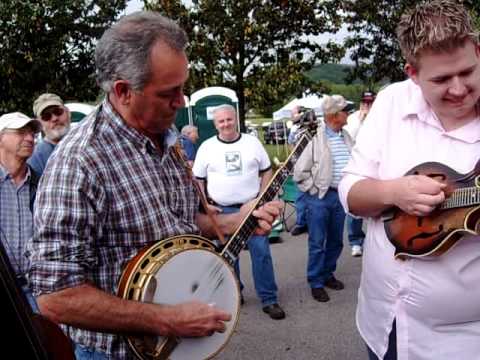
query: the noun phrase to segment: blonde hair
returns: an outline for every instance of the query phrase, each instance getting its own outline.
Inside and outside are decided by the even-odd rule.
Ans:
[[[469,40],[478,45],[478,33],[474,29],[472,20],[467,11],[459,0],[434,0],[417,5],[414,9],[405,13],[401,18],[397,28],[397,36],[402,53],[406,61],[414,66],[418,65],[418,59],[421,52],[425,50],[431,50],[435,52],[447,52],[462,46]]]

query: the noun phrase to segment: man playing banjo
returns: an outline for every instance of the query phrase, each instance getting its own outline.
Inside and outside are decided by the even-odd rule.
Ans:
[[[125,300],[115,296],[118,280],[126,263],[144,247],[162,239],[189,233],[215,237],[213,226],[206,215],[198,212],[199,200],[186,169],[174,147],[176,139],[170,128],[175,119],[176,111],[184,105],[183,86],[188,77],[188,62],[185,52],[187,35],[171,20],[151,12],[138,12],[125,17],[103,34],[96,47],[97,82],[107,95],[96,111],[69,133],[52,156],[40,184],[35,211],[35,233],[29,250],[32,265],[29,275],[42,314],[55,322],[66,324],[68,334],[76,344],[77,359],[129,359],[133,356],[120,334],[131,333],[200,337],[223,331],[231,315],[210,304],[198,302],[164,305]],[[269,202],[252,213],[258,218],[258,233],[267,233],[281,209],[281,202]],[[218,216],[220,231],[231,235],[249,211],[249,206],[245,206],[236,214]]]

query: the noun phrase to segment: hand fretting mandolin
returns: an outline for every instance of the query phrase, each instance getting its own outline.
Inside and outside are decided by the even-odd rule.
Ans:
[[[429,162],[418,165],[409,171],[406,175],[426,175],[448,185],[445,190],[446,200],[431,213],[427,216],[421,217],[410,215],[395,207],[390,209],[383,214],[384,224],[387,237],[395,247],[395,257],[402,259],[409,257],[421,257],[431,255],[441,255],[451,248],[463,235],[468,234],[478,235],[480,231],[480,160],[471,172],[464,174],[460,174],[447,166],[436,162]]]

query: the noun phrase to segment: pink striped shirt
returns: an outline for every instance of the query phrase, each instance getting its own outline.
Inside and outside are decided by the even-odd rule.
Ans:
[[[378,218],[368,218],[367,223],[367,235],[365,243],[361,281],[358,297],[357,316],[357,326],[364,340],[378,356],[383,357],[387,348],[389,331],[395,318],[397,326],[397,348],[399,360],[442,359],[480,359],[480,236],[466,236],[447,253],[440,257],[402,261],[394,260],[394,248],[386,237],[382,221]],[[453,131],[446,132],[425,100],[419,87],[408,80],[392,85],[380,92],[357,138],[351,160],[345,169],[339,188],[340,199],[348,212],[347,195],[353,183],[365,178],[381,179],[385,180],[400,177],[413,167],[423,162],[432,161],[443,163],[461,174],[471,171],[480,157],[480,118]]]

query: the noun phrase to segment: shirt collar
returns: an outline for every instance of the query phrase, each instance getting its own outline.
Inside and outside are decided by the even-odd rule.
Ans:
[[[150,148],[154,150],[155,146],[149,138],[130,126],[128,126],[122,118],[113,107],[106,96],[102,103],[103,110],[109,117],[113,122],[116,128],[121,129],[127,137],[136,142],[146,151]],[[163,138],[163,142],[164,150],[169,149],[174,146],[177,141],[178,136],[175,130],[169,128],[164,134]]]
[[[328,124],[326,122],[325,125],[325,130],[328,137],[338,136],[342,136],[342,132],[341,131],[337,132],[330,128]]]
[[[0,166],[0,182],[4,182],[10,179],[12,178],[5,168],[1,165]],[[31,178],[31,174],[32,170],[31,171],[30,166],[27,165],[27,171],[26,176],[23,181],[22,184],[26,182]]]
[[[474,143],[480,141],[480,118],[477,118],[477,121],[473,121],[455,130],[448,132],[445,131],[438,118],[431,107],[427,102],[424,97],[419,86],[414,83],[411,79],[407,80],[407,89],[405,103],[401,110],[402,118],[406,120],[412,117],[414,117],[427,124],[438,129],[447,136],[469,143]]]

